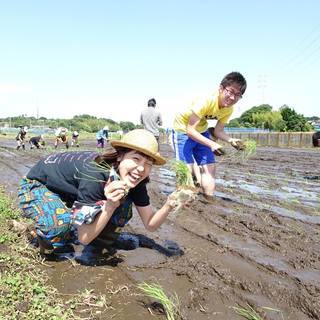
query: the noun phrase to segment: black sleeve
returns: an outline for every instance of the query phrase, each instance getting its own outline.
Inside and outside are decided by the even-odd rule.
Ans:
[[[130,190],[129,195],[135,205],[143,207],[146,206],[150,205],[150,201],[146,186],[146,184],[144,183],[142,183]]]

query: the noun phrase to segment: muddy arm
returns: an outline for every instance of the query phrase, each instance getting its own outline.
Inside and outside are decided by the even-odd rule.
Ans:
[[[175,200],[169,196],[166,202],[157,212],[153,213],[151,205],[146,206],[144,207],[136,206],[136,208],[143,222],[145,227],[147,230],[152,232],[159,228],[173,209],[175,208],[177,204]]]

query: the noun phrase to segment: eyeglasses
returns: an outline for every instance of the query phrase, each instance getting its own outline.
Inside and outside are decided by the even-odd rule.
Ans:
[[[239,92],[240,93],[235,93],[231,90],[225,87],[224,89],[226,93],[230,98],[232,96],[236,99],[240,99],[242,98],[242,94]]]

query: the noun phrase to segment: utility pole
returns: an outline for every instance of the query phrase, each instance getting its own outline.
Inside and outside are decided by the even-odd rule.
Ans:
[[[36,101],[36,118],[38,121],[39,117],[39,107],[38,98]]]
[[[259,74],[258,77],[258,88],[260,91],[261,97],[261,101],[263,105],[265,102],[265,90],[267,87],[267,75],[265,74]]]

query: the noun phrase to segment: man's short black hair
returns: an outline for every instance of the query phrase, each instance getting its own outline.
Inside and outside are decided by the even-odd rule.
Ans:
[[[231,85],[236,84],[240,86],[241,94],[245,94],[244,93],[246,90],[247,85],[246,80],[242,74],[238,72],[232,72],[228,74],[222,79],[222,80],[220,84],[224,88]]]
[[[152,98],[148,100],[148,106],[152,106],[153,108],[156,104],[156,100],[153,98]]]

